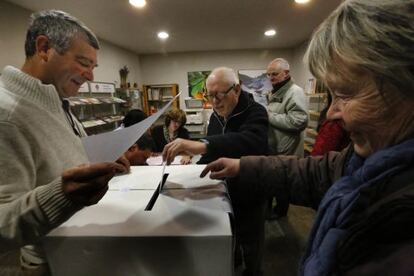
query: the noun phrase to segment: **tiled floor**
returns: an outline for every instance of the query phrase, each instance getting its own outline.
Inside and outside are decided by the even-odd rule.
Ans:
[[[278,275],[282,276],[297,275],[297,271],[298,263],[305,247],[308,234],[311,228],[313,221],[315,212],[312,209],[291,205],[287,217],[283,218],[278,221],[270,221],[266,222],[266,232],[265,249],[263,265],[265,276],[273,276]]]

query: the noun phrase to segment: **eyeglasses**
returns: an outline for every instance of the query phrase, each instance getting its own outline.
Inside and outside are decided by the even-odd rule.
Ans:
[[[277,77],[280,73],[284,72],[282,71],[278,72],[269,72],[265,75],[268,75],[266,76],[270,78],[271,77]]]
[[[217,100],[221,100],[226,97],[229,92],[236,87],[235,86],[234,83],[232,86],[228,88],[225,92],[218,92],[214,94],[206,93],[205,95],[206,97],[209,101],[213,101],[214,97]]]

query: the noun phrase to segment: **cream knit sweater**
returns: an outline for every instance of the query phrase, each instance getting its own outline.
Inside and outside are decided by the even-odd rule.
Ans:
[[[62,103],[54,86],[42,84],[39,80],[32,77],[13,67],[9,66],[4,69],[0,78],[0,254],[13,248],[24,246],[21,251],[22,255],[28,262],[37,263],[45,262],[41,247],[41,238],[51,230],[69,218],[82,207],[76,206],[63,196],[61,184],[61,175],[64,170],[88,162],[87,158],[80,140],[74,133],[62,108]]]

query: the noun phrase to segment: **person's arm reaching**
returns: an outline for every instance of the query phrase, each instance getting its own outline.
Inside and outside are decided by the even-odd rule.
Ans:
[[[167,162],[168,166],[174,160],[175,156],[180,155],[190,155],[203,154],[207,152],[207,146],[204,142],[194,141],[178,138],[176,139],[165,146],[162,154],[163,156],[163,160]]]
[[[200,177],[205,177],[209,171],[210,173],[211,171],[210,176],[211,179],[215,179],[232,178],[237,177],[240,171],[240,159],[221,158],[217,160],[208,164],[203,170],[200,175]]]
[[[241,156],[267,154],[268,148],[268,127],[269,123],[267,114],[265,108],[259,104],[255,104],[250,107],[247,114],[239,128],[238,131],[230,131],[222,134],[212,135],[208,135],[205,139],[208,143],[208,152],[207,150],[206,158],[202,157],[203,163],[222,157],[238,158]],[[212,124],[213,117],[210,121],[209,129],[209,133],[211,133],[210,128]]]
[[[329,187],[341,176],[345,159],[348,153],[346,149],[342,152],[332,152],[323,157],[311,157],[299,159],[293,156],[251,156],[243,157],[239,160],[235,159],[221,158],[207,165],[200,176],[203,177],[211,170],[210,178],[230,178],[230,185],[236,185],[238,190],[241,190],[243,194],[250,197],[265,198],[278,193],[289,193],[291,203],[314,208],[318,207],[320,201]]]

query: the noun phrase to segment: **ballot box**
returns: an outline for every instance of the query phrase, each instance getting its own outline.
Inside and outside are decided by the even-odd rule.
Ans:
[[[53,275],[197,275],[233,275],[233,239],[230,225],[231,209],[224,182],[205,179],[199,179],[198,175],[204,166],[198,165],[187,166],[171,166],[164,169],[168,176],[160,193],[159,184],[162,174],[162,166],[154,166],[132,167],[130,174],[115,177],[109,184],[110,189],[98,204],[83,209],[66,222],[46,236],[43,243],[49,264]],[[158,190],[159,194],[151,209],[147,211],[148,203]]]

